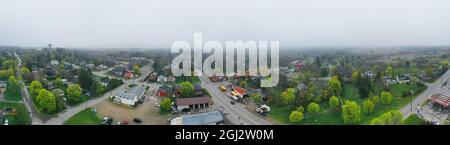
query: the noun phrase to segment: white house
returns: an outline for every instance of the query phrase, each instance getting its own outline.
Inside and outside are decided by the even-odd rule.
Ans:
[[[58,60],[51,60],[50,65],[57,66],[55,65],[59,65],[59,64]]]
[[[134,87],[128,91],[120,93],[114,96],[111,96],[111,97],[115,103],[123,104],[128,106],[131,107],[135,106],[140,100],[142,100],[146,90],[144,89],[146,88],[139,86],[135,86],[137,87]]]

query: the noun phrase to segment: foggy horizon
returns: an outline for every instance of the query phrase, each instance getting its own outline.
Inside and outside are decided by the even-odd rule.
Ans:
[[[259,0],[240,1],[236,0],[220,1],[195,0],[191,1],[176,0],[160,1],[142,1],[138,0],[122,1],[110,1],[104,0],[90,1],[86,0],[74,1],[46,0],[36,1],[28,0],[0,1],[0,46],[12,46],[41,48],[51,44],[56,47],[71,48],[132,48],[151,49],[170,48],[173,42],[180,40],[185,40],[192,43],[194,31],[203,33],[203,41],[218,40],[225,46],[225,41],[248,41],[253,40],[272,41],[280,41],[280,49],[318,47],[330,48],[337,47],[393,47],[416,46],[450,46],[450,28],[450,1],[442,0],[401,0],[391,1],[385,0],[371,1],[345,0],[334,1],[328,0],[269,1]]]

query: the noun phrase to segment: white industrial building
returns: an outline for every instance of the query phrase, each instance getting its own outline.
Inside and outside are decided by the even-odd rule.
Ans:
[[[140,86],[136,86],[125,92],[119,93],[114,96],[112,96],[113,101],[116,103],[127,105],[127,106],[132,107],[136,105],[137,103],[138,102],[143,99],[144,93],[145,95],[146,90],[145,88]]]

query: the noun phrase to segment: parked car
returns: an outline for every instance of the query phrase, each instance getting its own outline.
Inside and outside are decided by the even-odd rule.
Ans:
[[[234,105],[235,105],[235,102],[234,101],[230,101],[231,104]]]
[[[133,121],[135,123],[143,123],[141,122],[143,121],[138,118],[134,118]]]
[[[102,125],[111,125],[113,121],[113,119],[109,117],[105,117],[103,120]]]
[[[188,108],[184,108],[183,107],[182,112],[189,112],[191,110]]]
[[[9,125],[9,123],[8,119],[5,119],[4,125]]]

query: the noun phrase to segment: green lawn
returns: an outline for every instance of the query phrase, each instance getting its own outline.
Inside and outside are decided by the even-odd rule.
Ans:
[[[7,87],[7,89],[5,93],[5,99],[7,100],[14,101],[18,101],[22,100],[20,93],[20,89],[16,89],[16,90],[15,92],[13,87]]]
[[[401,124],[404,125],[423,125],[425,122],[415,114],[411,115],[407,118],[404,120],[403,120]]]
[[[101,123],[102,119],[98,117],[96,113],[90,108],[88,108],[76,114],[64,122],[64,125],[97,125]]]
[[[289,116],[292,110],[288,106],[276,107],[277,106],[272,107],[269,116],[276,121],[281,124],[329,124],[327,125],[336,124],[344,124],[340,112],[331,110],[328,105],[328,101],[324,101],[320,104],[321,112],[317,114],[308,114],[305,110],[303,120],[298,123],[293,123],[289,121]],[[387,105],[377,104],[373,112],[369,114],[362,112],[361,116],[362,116],[361,120],[358,124],[366,124],[374,118],[379,116],[384,113],[393,110],[398,110],[407,104],[416,97],[416,95],[405,97],[400,97],[402,91],[412,89],[422,91],[416,87],[412,85],[392,85],[391,88],[394,99],[392,103]],[[351,100],[356,101],[362,108],[362,103],[366,98],[360,98],[357,88],[350,84],[344,84],[343,93],[343,98],[347,100]],[[382,89],[377,89],[380,91]]]
[[[14,109],[17,111],[17,115],[15,116],[8,115],[7,114],[6,119],[8,119],[10,125],[30,125],[31,123],[31,118],[28,113],[28,112],[23,104],[19,103],[10,103],[0,102],[0,109],[5,109],[5,107],[11,107],[9,108]]]
[[[357,88],[352,84],[344,84],[343,87],[343,95],[342,95],[344,99],[348,99],[356,101],[359,100],[360,96],[360,95]]]
[[[268,116],[272,118],[276,121],[281,124],[286,124],[307,125],[322,124],[329,125],[333,125],[344,124],[342,119],[341,116],[340,112],[336,112],[331,110],[326,103],[321,103],[321,110],[319,113],[315,114],[311,114],[307,113],[307,111],[304,112],[304,117],[302,121],[298,123],[293,123],[289,121],[289,116],[291,112],[290,108],[286,106],[280,107],[273,107],[272,106],[271,111]]]

